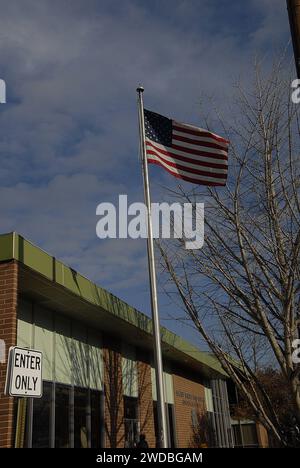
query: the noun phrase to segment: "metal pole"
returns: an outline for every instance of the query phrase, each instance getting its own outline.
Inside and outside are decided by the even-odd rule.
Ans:
[[[33,398],[27,398],[28,402],[27,401],[28,411],[28,417],[27,422],[28,420],[27,427],[27,446],[28,448],[32,448],[32,444],[33,426]]]
[[[17,418],[16,425],[15,444],[15,448],[23,448],[24,446],[25,431],[26,423],[26,412],[27,398],[19,398],[18,401]]]
[[[144,88],[140,85],[137,89],[138,97],[139,124],[140,142],[140,151],[143,171],[144,193],[145,203],[147,207],[147,239],[148,261],[151,298],[152,317],[154,341],[155,369],[157,394],[158,422],[158,426],[160,434],[160,443],[162,448],[168,448],[168,436],[166,415],[164,389],[163,371],[161,345],[160,328],[158,309],[155,263],[154,254],[153,236],[151,214],[151,203],[147,159],[146,155],[145,136],[144,117],[143,96]]]

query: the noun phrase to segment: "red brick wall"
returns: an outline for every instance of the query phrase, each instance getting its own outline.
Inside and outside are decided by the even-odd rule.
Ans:
[[[205,394],[203,385],[189,377],[173,374],[174,399],[177,437],[177,444],[179,448],[186,448],[199,446],[195,438],[196,434],[192,424],[192,409],[195,409],[197,415],[201,420],[201,416],[205,414]]]
[[[9,347],[16,345],[17,337],[17,299],[18,277],[18,267],[17,263],[12,261],[12,262],[0,264],[0,339],[4,340],[6,345],[6,357],[8,353]],[[7,363],[3,364],[0,364],[0,448],[11,447],[13,444],[13,399],[3,395],[4,391]]]
[[[139,361],[138,364],[138,383],[139,405],[139,410],[140,432],[146,434],[146,439],[148,443],[150,448],[155,448],[156,444],[154,421],[153,406],[152,393],[151,370],[151,365],[145,362]]]

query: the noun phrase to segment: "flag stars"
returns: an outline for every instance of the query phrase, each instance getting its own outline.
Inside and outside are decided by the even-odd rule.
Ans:
[[[170,146],[172,142],[172,120],[158,114],[149,111],[145,109],[144,111],[145,123],[145,135],[150,139],[155,142],[165,146]]]

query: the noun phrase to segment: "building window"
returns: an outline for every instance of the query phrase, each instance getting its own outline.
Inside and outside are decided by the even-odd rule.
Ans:
[[[102,412],[102,405],[103,397],[101,392],[93,390],[90,393],[90,400],[91,422],[91,448],[102,448],[102,433],[103,429]]]
[[[176,447],[175,434],[175,421],[174,410],[174,406],[173,404],[169,404],[167,405],[168,415],[168,421],[169,431],[169,447],[174,448]]]
[[[55,448],[66,448],[70,447],[70,407],[69,403],[70,397],[70,387],[60,384],[56,384],[55,389]]]
[[[138,416],[138,402],[137,398],[129,397],[124,396],[124,419],[125,441],[125,448],[135,447],[138,440],[139,431]]]
[[[124,418],[127,419],[132,419],[137,420],[138,408],[137,398],[129,397],[124,396]]]
[[[176,439],[175,422],[174,405],[172,404],[166,404],[167,417],[168,433],[169,435],[168,444],[170,448],[175,448],[176,446]],[[159,448],[160,444],[160,440],[158,426],[158,414],[157,401],[153,401],[153,406],[154,424],[156,443],[156,448]]]
[[[258,440],[257,436],[256,425],[254,424],[244,424],[243,426],[242,424],[243,437],[244,445],[248,447],[257,447],[258,445]]]
[[[244,424],[234,424],[233,426],[234,440],[234,444],[236,448],[243,447],[254,448],[259,446],[258,441],[257,432],[255,423],[246,423]]]
[[[123,395],[130,397],[138,397],[138,384],[137,365],[135,353],[135,348],[131,346],[123,344],[122,345],[122,375]]]
[[[88,389],[76,388],[75,386],[74,391],[74,448],[88,448],[88,423],[87,419],[88,401]]]
[[[234,425],[232,426],[233,428],[234,442],[234,446],[238,448],[241,447],[243,447],[241,431],[241,429],[239,425]]]
[[[234,445],[233,436],[230,417],[228,397],[226,381],[221,379],[211,380],[211,385],[213,400],[213,406],[214,412],[212,413],[213,417],[213,427],[215,434],[215,439],[217,447],[223,448],[227,447],[231,447]]]
[[[43,381],[43,398],[35,399],[33,403],[33,416],[32,439],[32,448],[50,448],[50,422],[51,414],[52,392],[52,383]]]
[[[103,418],[103,393],[97,390],[93,390],[85,388],[75,387],[43,381],[43,395],[41,399],[35,399],[33,403],[33,409],[32,414],[29,407],[28,406],[26,413],[27,428],[31,427],[28,423],[32,415],[32,447],[39,448],[46,448],[50,447],[65,448],[69,447],[82,448],[101,448],[103,444],[104,427]],[[25,434],[27,439],[24,446],[31,446],[31,435],[28,428]],[[17,405],[15,405],[15,422],[17,418]]]

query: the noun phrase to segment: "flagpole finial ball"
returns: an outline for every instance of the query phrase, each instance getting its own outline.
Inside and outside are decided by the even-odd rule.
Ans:
[[[136,90],[136,91],[140,93],[144,92],[144,87],[141,85],[139,85]]]

